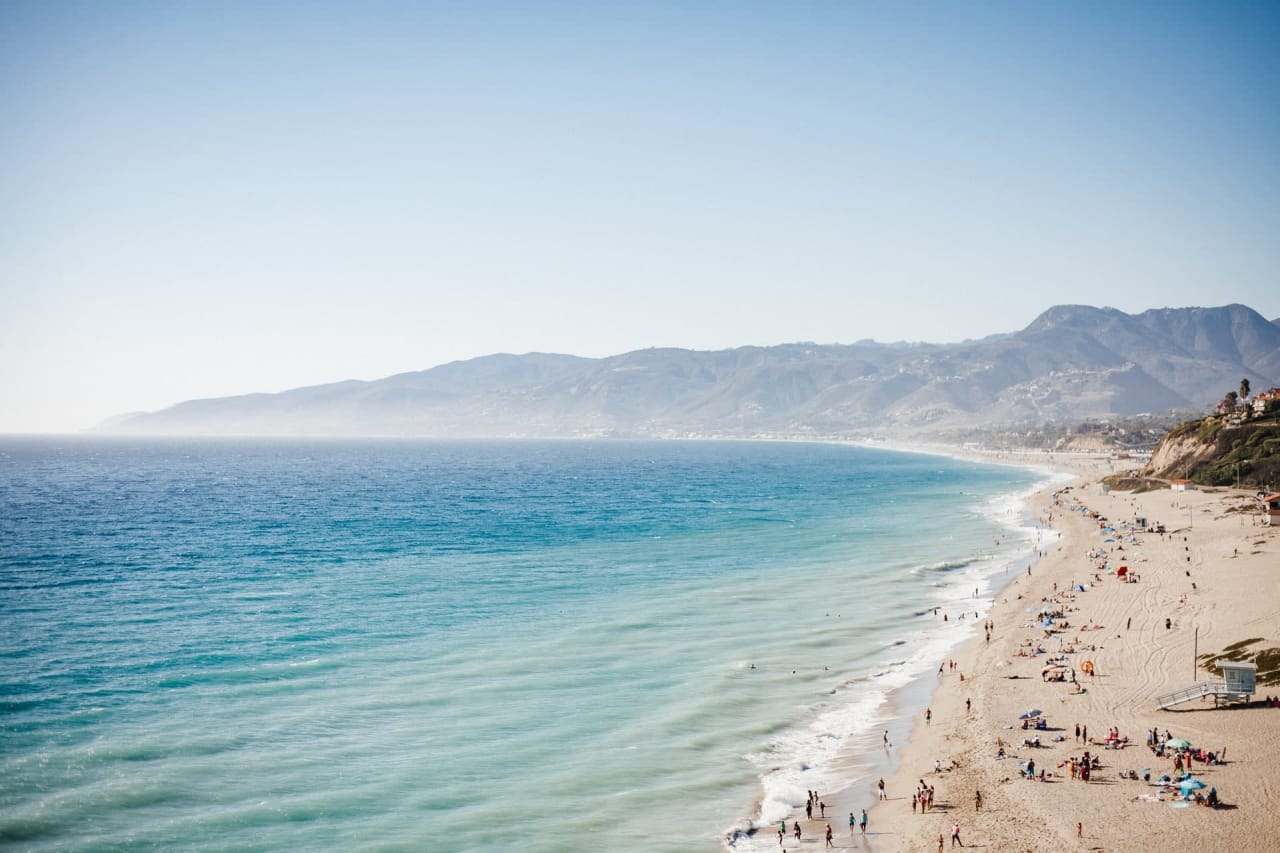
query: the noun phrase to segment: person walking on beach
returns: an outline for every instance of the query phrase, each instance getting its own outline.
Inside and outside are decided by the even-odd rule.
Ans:
[[[826,844],[825,846],[829,848],[833,847],[833,835],[831,827],[829,823],[826,828],[826,833],[825,838]]]
[[[884,778],[880,778],[878,784],[878,794],[880,800],[887,800]]]
[[[854,830],[856,825],[856,820],[854,812],[849,812],[849,829],[851,836],[854,834]]]
[[[962,847],[964,846],[960,838],[960,826],[958,822],[954,822],[952,826],[951,834],[952,848],[958,844]]]
[[[806,814],[808,819],[812,820],[813,802],[811,797],[806,804]]]
[[[802,834],[801,827],[797,819],[794,823],[794,836],[797,842],[799,842]]]
[[[860,828],[862,833],[865,834],[868,820],[867,813],[865,809],[861,810]]]
[[[975,792],[975,811],[981,811],[983,802],[983,798],[980,789]]]

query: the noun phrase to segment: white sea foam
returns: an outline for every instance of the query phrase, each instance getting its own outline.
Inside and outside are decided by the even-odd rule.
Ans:
[[[776,851],[775,826],[805,806],[809,790],[832,791],[867,785],[873,763],[868,754],[884,750],[880,733],[890,726],[902,728],[901,712],[891,701],[896,691],[935,677],[935,667],[975,630],[990,603],[991,594],[1006,583],[1014,566],[1019,569],[1057,537],[1027,517],[1026,501],[1044,485],[1040,483],[1033,489],[990,497],[973,508],[1002,527],[1006,533],[992,551],[961,559],[946,560],[912,568],[909,573],[938,572],[940,579],[933,593],[939,612],[974,614],[973,619],[919,619],[911,639],[894,642],[911,652],[911,658],[878,665],[869,672],[842,685],[836,696],[837,706],[817,712],[806,724],[778,736],[766,751],[747,756],[759,769],[763,793],[756,813],[749,817],[747,829],[737,826],[725,832],[726,845],[736,851]]]

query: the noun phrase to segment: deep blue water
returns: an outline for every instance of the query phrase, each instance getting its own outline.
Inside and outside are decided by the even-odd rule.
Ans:
[[[887,695],[917,672],[893,641],[905,639],[922,652],[956,640],[920,613],[932,606],[972,608],[968,595],[1026,544],[1009,499],[1036,480],[1026,471],[850,447],[779,443],[296,441],[11,438],[0,443],[0,843],[27,850],[184,849],[714,850],[725,829],[765,814],[793,795],[796,768],[835,786],[834,763],[884,720]]]

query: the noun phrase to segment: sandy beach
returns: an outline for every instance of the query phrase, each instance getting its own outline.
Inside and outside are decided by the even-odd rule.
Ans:
[[[847,813],[875,797],[875,782],[826,798],[835,848],[880,851],[932,851],[953,848],[952,826],[957,825],[962,845],[1004,851],[1132,851],[1189,847],[1200,852],[1274,850],[1280,843],[1280,773],[1275,736],[1280,710],[1253,705],[1216,707],[1211,698],[1193,700],[1172,710],[1159,710],[1156,696],[1213,678],[1194,658],[1254,638],[1253,650],[1280,647],[1280,529],[1262,526],[1252,492],[1230,490],[1125,492],[1104,490],[1099,479],[1116,467],[1108,459],[1041,456],[994,460],[1052,467],[1079,475],[1064,491],[1036,495],[1031,510],[1061,536],[1031,568],[999,591],[980,621],[992,625],[989,636],[981,630],[941,667],[926,719],[916,718],[908,742],[890,750],[896,772],[885,779],[887,796],[868,810],[868,831],[849,833]],[[1225,804],[1217,809],[1179,801],[1179,792],[1156,785],[1162,775],[1176,775],[1171,751],[1158,757],[1147,744],[1152,729],[1226,757],[1223,763],[1206,766],[1197,760],[1191,771]],[[804,847],[822,847],[827,821],[802,819]],[[1099,761],[1087,782],[1072,776],[1070,759],[1081,760],[1086,750]],[[1031,708],[1043,711],[1046,728],[1023,730],[1018,717]],[[930,811],[912,809],[913,796],[922,783],[935,793]],[[1064,665],[1064,681],[1045,681],[1042,673],[1051,658]],[[1166,526],[1164,535],[1130,527],[1138,517]],[[1044,606],[1061,614],[1047,630],[1035,615]],[[1139,576],[1137,582],[1119,582],[1114,572],[1121,564]],[[1043,779],[1028,780],[1019,773],[1029,759]],[[1259,685],[1255,699],[1280,694],[1280,686]],[[1111,729],[1128,742],[1120,748],[1107,748]]]

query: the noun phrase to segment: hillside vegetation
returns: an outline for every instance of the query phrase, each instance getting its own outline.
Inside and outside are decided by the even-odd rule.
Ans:
[[[1280,488],[1280,425],[1275,417],[1233,425],[1229,419],[1219,416],[1210,416],[1184,423],[1171,430],[1159,444],[1144,474],[1168,479],[1184,478],[1205,486],[1239,486],[1243,488]]]

